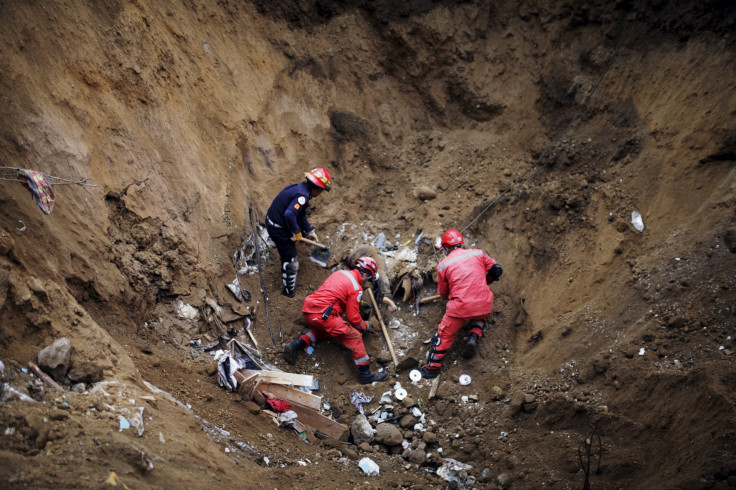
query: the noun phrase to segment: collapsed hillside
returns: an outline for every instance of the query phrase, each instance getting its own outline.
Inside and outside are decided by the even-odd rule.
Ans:
[[[77,2],[2,4],[0,151],[6,168],[0,184],[0,359],[3,363],[1,479],[9,488],[98,487],[113,473],[128,487],[210,486],[213,482],[267,487],[314,486],[438,487],[451,484],[435,472],[447,457],[470,465],[466,486],[580,488],[588,477],[592,488],[722,488],[735,485],[733,369],[736,241],[734,8],[724,2],[588,5],[527,2],[416,2],[406,8],[384,3],[204,2],[157,6],[122,1],[100,4]],[[260,274],[238,274],[238,259],[277,192],[317,165],[333,173],[334,190],[315,199],[310,219],[333,254],[332,270],[352,247],[371,242],[382,233],[391,244],[411,248],[454,227],[504,265],[504,277],[492,287],[496,297],[490,330],[476,359],[462,360],[460,335],[448,356],[436,398],[428,400],[429,383],[410,384],[406,371],[396,371],[380,334],[365,339],[368,352],[392,375],[388,383],[362,387],[346,352],[335,344],[322,345],[292,368],[281,359],[281,345],[302,332],[300,304],[331,272],[309,261],[302,248],[296,299],[282,298],[275,249],[268,250]],[[350,426],[358,412],[349,400],[354,389],[376,397],[370,408],[398,381],[422,407],[427,430],[399,425],[406,446],[304,443],[292,432],[275,426],[261,410],[218,386],[214,358],[197,347],[218,336],[200,291],[223,303],[234,301],[226,287],[237,277],[258,313],[253,331],[265,359],[282,369],[316,376],[327,414]],[[443,311],[442,303],[427,304],[416,313],[407,301],[398,313],[383,312],[399,357],[420,359]],[[73,348],[63,392],[53,392],[27,369],[41,350],[63,336]],[[39,170],[54,178],[56,202],[48,215],[37,206],[15,168]],[[141,409],[145,431],[122,430],[118,420]],[[380,476],[364,476],[356,461],[367,455],[380,464]],[[589,473],[580,465],[579,451],[587,438],[595,441]],[[417,262],[429,272],[437,250],[419,245]],[[634,210],[643,216],[643,232],[630,223]],[[434,284],[426,279],[421,295],[434,294]],[[183,304],[195,308],[195,319],[181,314]],[[458,385],[459,374],[471,374],[471,385]]]

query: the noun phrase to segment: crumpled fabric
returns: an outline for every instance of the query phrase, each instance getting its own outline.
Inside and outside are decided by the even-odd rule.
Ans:
[[[38,205],[46,215],[51,213],[56,199],[53,189],[46,177],[42,172],[32,170],[17,168],[18,173],[26,180],[26,184],[33,195]]]
[[[270,399],[266,399],[266,403],[270,406],[273,411],[278,413],[282,413],[290,411],[292,407],[290,403],[283,400],[272,398],[268,398]]]
[[[358,392],[354,390],[351,396],[351,402],[356,408],[360,414],[364,414],[364,410],[362,405],[366,403],[370,403],[374,398],[373,396],[368,397],[362,392]]]
[[[231,357],[229,351],[218,350],[214,357],[218,364],[218,381],[220,385],[231,391],[235,392],[238,388],[234,373],[241,369],[260,369],[250,358],[244,357],[235,358]]]

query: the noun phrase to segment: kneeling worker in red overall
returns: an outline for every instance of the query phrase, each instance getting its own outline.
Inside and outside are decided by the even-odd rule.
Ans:
[[[361,257],[355,263],[355,270],[340,270],[333,273],[328,277],[318,290],[306,297],[302,310],[306,324],[311,328],[310,332],[299,337],[285,347],[285,359],[292,364],[296,363],[298,352],[328,337],[338,340],[351,352],[353,360],[358,368],[361,384],[369,384],[375,381],[383,381],[387,376],[387,372],[375,374],[369,370],[370,359],[364,345],[362,334],[371,329],[370,323],[361,319],[360,310],[364,284],[372,284],[375,290],[377,275],[377,262],[370,257]],[[345,319],[341,318],[344,312]]]
[[[503,272],[501,266],[484,251],[477,249],[463,249],[464,238],[458,230],[448,230],[441,237],[441,247],[447,256],[437,267],[438,294],[449,299],[444,315],[438,327],[438,332],[432,338],[427,363],[421,370],[423,378],[435,378],[439,372],[442,360],[451,346],[457,333],[466,323],[471,322],[470,334],[462,356],[468,358],[473,357],[479,340],[482,336],[486,318],[491,314],[493,303],[493,294],[487,284],[499,280]]]

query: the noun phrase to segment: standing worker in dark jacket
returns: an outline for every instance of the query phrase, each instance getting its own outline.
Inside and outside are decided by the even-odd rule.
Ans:
[[[427,363],[421,370],[422,378],[435,378],[439,372],[442,360],[451,346],[457,333],[466,323],[470,322],[470,334],[462,356],[468,358],[475,355],[477,343],[482,336],[487,316],[491,313],[493,305],[493,294],[488,284],[500,279],[503,271],[500,265],[483,250],[461,248],[464,241],[462,234],[456,230],[448,230],[441,237],[441,247],[447,257],[437,265],[438,293],[445,298],[449,298],[444,315],[438,326],[438,332],[432,338]]]
[[[329,192],[331,187],[331,176],[325,168],[317,168],[305,173],[306,182],[286,186],[274,199],[266,215],[266,228],[270,237],[276,245],[280,258],[283,287],[282,294],[290,298],[294,297],[297,273],[299,266],[296,243],[302,239],[302,234],[307,234],[313,241],[318,241],[318,237],[314,229],[309,223],[306,216],[309,200],[321,194],[325,190]]]

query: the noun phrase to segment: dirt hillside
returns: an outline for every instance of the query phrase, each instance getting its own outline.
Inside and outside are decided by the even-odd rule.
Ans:
[[[0,1],[0,401],[0,488],[210,488],[214,485],[253,488],[473,488],[736,489],[736,66],[736,6],[726,1],[583,2],[502,1],[289,1]],[[463,359],[464,334],[459,334],[445,361],[436,395],[429,381],[411,382],[408,369],[396,367],[381,331],[364,339],[374,367],[390,371],[386,382],[363,386],[345,348],[325,341],[293,367],[282,360],[282,344],[305,332],[300,305],[357,246],[377,245],[394,287],[409,267],[423,279],[419,297],[436,294],[432,271],[440,258],[435,240],[448,228],[462,230],[468,247],[484,249],[503,266],[490,323],[475,359]],[[236,309],[249,308],[262,360],[278,369],[315,376],[323,414],[349,427],[356,421],[355,391],[375,398],[363,406],[373,428],[396,430],[397,440],[305,442],[292,428],[279,427],[263,409],[219,385],[212,342],[228,331],[248,343],[240,322],[219,325],[207,300]],[[296,298],[282,297],[276,248],[254,250],[270,201],[314,166],[330,170],[334,188],[311,201],[309,219],[332,253],[327,268],[308,260],[310,248],[301,244]],[[399,289],[394,296],[400,311],[379,310],[399,361],[421,360],[445,308],[441,300],[419,307]],[[58,391],[32,371],[42,350],[54,344],[64,359],[55,375]],[[43,212],[20,168],[44,173],[56,200]],[[404,401],[378,402],[399,383],[409,393]],[[358,466],[363,457],[375,461],[381,473],[371,477]],[[227,286],[237,280],[242,294],[239,302]]]

